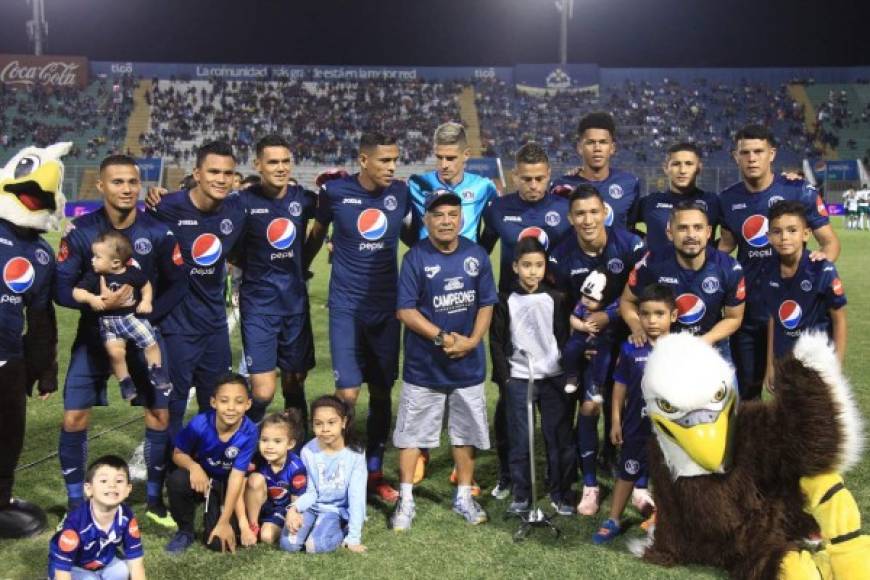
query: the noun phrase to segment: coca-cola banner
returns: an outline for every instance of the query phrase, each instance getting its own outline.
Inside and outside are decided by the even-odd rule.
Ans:
[[[0,54],[0,84],[24,86],[36,84],[57,87],[85,87],[88,81],[89,64],[85,57],[69,56],[56,56],[12,55]]]

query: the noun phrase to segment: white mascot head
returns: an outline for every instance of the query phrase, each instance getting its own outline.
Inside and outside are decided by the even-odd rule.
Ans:
[[[0,217],[18,226],[43,231],[58,230],[60,225],[66,200],[62,192],[64,166],[61,157],[68,153],[73,145],[69,142],[60,142],[45,148],[27,147],[16,154],[0,171]]]

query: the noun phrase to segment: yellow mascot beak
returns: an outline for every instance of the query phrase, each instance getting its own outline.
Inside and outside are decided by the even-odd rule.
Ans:
[[[61,183],[63,175],[63,167],[58,161],[47,161],[36,170],[31,173],[16,180],[10,180],[0,184],[0,189],[16,194],[19,202],[29,211],[37,211],[43,209],[54,211],[56,206],[54,196],[61,188]]]
[[[730,420],[734,403],[733,397],[721,411],[712,411],[704,409],[693,412],[676,421],[668,419],[656,413],[651,413],[650,417],[654,424],[680,446],[693,461],[707,471],[714,472],[720,470],[725,462],[729,444],[729,434]],[[704,414],[700,419],[697,414]]]

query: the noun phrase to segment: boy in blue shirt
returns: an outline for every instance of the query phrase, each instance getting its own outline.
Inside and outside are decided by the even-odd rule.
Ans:
[[[618,465],[619,473],[614,486],[609,517],[593,536],[593,544],[603,544],[612,541],[621,531],[620,518],[635,488],[636,483],[645,482],[647,475],[646,445],[651,434],[651,425],[647,415],[641,385],[647,359],[657,340],[668,333],[678,314],[672,290],[668,286],[653,284],[645,288],[640,297],[638,306],[641,326],[647,337],[647,342],[639,347],[627,341],[622,345],[614,376],[612,412],[611,442],[621,447]]]
[[[133,580],[145,580],[145,571],[143,557],[144,553],[138,523],[131,509],[124,503],[132,491],[127,463],[113,454],[97,458],[86,471],[84,490],[87,500],[68,513],[50,542],[50,548],[48,576],[51,580],[98,580],[120,580],[129,578]],[[123,552],[123,558],[118,556],[119,547]]]
[[[768,317],[767,363],[764,384],[770,387],[773,379],[774,361],[786,355],[792,348],[802,332],[819,331],[827,333],[834,343],[841,364],[845,355],[847,330],[845,306],[847,302],[842,282],[833,263],[827,260],[812,261],[806,246],[810,231],[803,204],[793,201],[780,201],[773,205],[769,214],[769,241],[777,255],[762,268],[757,289],[761,294]]]
[[[238,529],[234,515],[244,482],[244,477],[256,449],[259,436],[256,425],[244,415],[251,406],[251,397],[245,378],[232,372],[219,379],[211,398],[212,410],[201,413],[194,417],[176,437],[173,461],[178,468],[168,478],[167,485],[170,513],[178,525],[178,531],[165,548],[168,553],[175,555],[186,551],[194,543],[194,516],[197,503],[205,501],[204,524],[204,541],[209,548],[216,551],[235,551]]]

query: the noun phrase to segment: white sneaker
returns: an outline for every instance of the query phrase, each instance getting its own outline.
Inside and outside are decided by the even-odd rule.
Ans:
[[[577,507],[577,510],[580,515],[591,516],[597,514],[599,507],[599,502],[600,490],[598,486],[593,487],[585,486],[584,484],[581,500]]]
[[[390,523],[393,530],[398,532],[410,530],[414,518],[416,514],[415,509],[415,503],[411,501],[404,501],[400,498],[397,503],[395,510],[390,519]]]
[[[635,488],[632,492],[631,501],[632,504],[642,515],[646,516],[652,513],[655,508],[655,504],[651,495],[647,489],[639,488]]]

